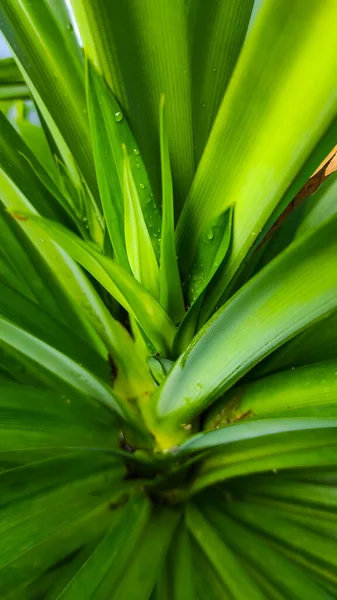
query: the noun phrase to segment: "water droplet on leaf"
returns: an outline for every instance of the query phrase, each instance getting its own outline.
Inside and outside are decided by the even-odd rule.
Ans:
[[[145,185],[142,183],[140,183],[140,187],[141,189],[145,189]]]
[[[116,111],[114,117],[115,117],[115,121],[117,122],[121,122],[123,119],[123,113],[120,111]]]
[[[138,149],[136,147],[134,150],[133,148],[133,153],[138,156],[140,154]]]
[[[210,241],[211,240],[214,238],[214,233],[212,229],[208,232],[207,237]]]

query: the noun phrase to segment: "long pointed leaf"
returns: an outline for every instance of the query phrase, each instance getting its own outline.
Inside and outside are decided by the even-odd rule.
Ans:
[[[229,205],[235,205],[235,217],[236,225],[231,256],[227,268],[227,281],[234,274],[265,224],[277,206],[286,190],[336,115],[337,104],[335,81],[331,74],[331,67],[336,64],[334,21],[337,17],[337,8],[333,0],[322,3],[310,0],[304,14],[301,0],[278,0],[264,2],[250,31],[220,109],[177,229],[178,253],[184,273],[188,272],[195,253],[197,241],[204,223],[219,215]],[[321,52],[325,57],[325,66],[320,63]],[[319,79],[310,77],[313,68]]]
[[[100,253],[94,245],[85,242],[58,224],[34,217],[28,218],[37,233],[42,231],[44,236],[50,236],[67,252],[96,278],[126,309],[132,313],[152,342],[163,354],[170,354],[175,328],[168,316],[159,304],[147,291],[144,287],[140,284],[126,271],[119,265],[112,260]]]
[[[155,299],[159,299],[159,269],[149,233],[144,218],[138,192],[132,172],[126,146],[123,144],[124,154],[124,225],[126,249],[130,266],[135,278],[148,290]]]
[[[161,304],[172,319],[176,323],[180,321],[184,313],[184,302],[182,292],[175,245],[174,224],[174,206],[173,189],[167,131],[165,105],[165,97],[162,95],[160,103],[160,138],[161,160],[162,186],[162,224],[160,254],[160,300]]]
[[[89,137],[89,129],[86,108],[83,75],[83,67],[75,53],[71,52],[67,43],[67,29],[62,30],[46,0],[13,0],[4,0],[1,5],[0,12],[0,20],[3,32],[21,65],[38,92],[74,156],[77,163],[92,192],[96,195],[97,189],[92,152]]]
[[[165,94],[167,105],[168,134],[177,213],[178,214],[187,194],[194,172],[194,158],[188,24],[186,5],[185,0],[159,0],[155,2],[148,0],[114,3],[109,0],[71,0],[82,37],[85,51],[88,56],[102,73],[115,95],[128,119],[138,143],[156,193],[160,191],[158,142],[159,136],[158,107],[161,93]]]
[[[337,248],[336,234],[337,220],[333,219],[318,230],[294,243],[259,273],[230,300],[197,335],[173,368],[158,394],[155,420],[168,430],[175,422],[177,432],[181,423],[186,423],[227,389],[273,350],[313,323],[323,318],[336,309],[337,295],[337,272],[335,268],[335,259]]]
[[[337,416],[337,377],[336,372],[337,360],[333,360],[278,373],[243,386],[238,386],[229,392],[211,408],[205,424],[206,428],[213,428],[250,417],[256,417],[261,418],[266,416],[295,417],[300,416],[311,417],[330,417]]]

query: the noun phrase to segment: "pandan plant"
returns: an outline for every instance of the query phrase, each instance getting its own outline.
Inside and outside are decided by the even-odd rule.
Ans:
[[[0,315],[0,599],[14,600],[330,600],[337,597],[337,175],[331,175],[307,201],[297,203],[298,192],[335,145],[337,137],[336,36],[337,0],[265,0],[252,16],[254,0],[70,0],[29,0],[0,0],[0,26],[15,58],[0,63],[1,97],[17,104],[0,117],[1,272]]]

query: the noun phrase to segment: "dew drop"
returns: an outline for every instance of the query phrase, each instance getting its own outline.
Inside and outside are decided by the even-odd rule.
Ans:
[[[139,184],[141,189],[145,189],[145,185],[142,183]]]
[[[66,28],[69,32],[73,31],[73,27],[72,23],[69,22],[66,26]]]
[[[149,204],[151,203],[151,199],[149,196],[146,200],[146,203]]]
[[[216,68],[214,66],[212,69],[212,72],[216,72]]]
[[[140,153],[138,149],[136,147],[134,150],[133,148],[133,153],[138,156]]]
[[[116,122],[121,122],[123,119],[123,113],[120,111],[116,111],[114,117]]]
[[[140,169],[140,163],[136,163],[136,168],[139,169]]]
[[[153,235],[156,239],[158,236],[159,235],[155,232],[154,231]]]
[[[212,229],[208,232],[207,237],[210,241],[211,240],[214,238],[214,233]]]

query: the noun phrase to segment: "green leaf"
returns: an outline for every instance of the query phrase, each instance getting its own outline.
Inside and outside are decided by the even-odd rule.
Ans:
[[[296,522],[296,518],[289,518],[278,510],[237,501],[234,506],[230,504],[228,512],[240,521],[253,526],[255,528],[280,541],[294,550],[297,550],[299,554],[306,554],[315,558],[329,566],[332,570],[336,571],[336,564],[337,560],[335,550],[336,540],[331,539],[327,536],[316,532],[310,528],[305,528]]]
[[[271,436],[294,431],[311,430],[331,428],[337,427],[337,418],[283,418],[271,418],[251,421],[246,423],[232,424],[227,427],[220,427],[215,430],[202,432],[191,437],[182,444],[176,452],[182,454],[213,448],[258,437]]]
[[[57,21],[62,32],[64,32],[65,42],[69,48],[70,52],[81,62],[83,62],[83,53],[81,48],[81,44],[73,24],[73,17],[70,11],[70,6],[66,0],[46,0],[52,12],[54,17]]]
[[[27,357],[41,369],[41,375],[50,381],[51,388],[55,387],[60,390],[74,390],[85,395],[89,395],[97,401],[108,407],[118,415],[124,414],[120,406],[120,400],[112,390],[103,382],[95,376],[88,370],[56,349],[32,335],[20,327],[1,317],[0,324],[0,345],[5,344]]]
[[[159,255],[159,247],[158,236],[160,232],[161,223],[158,207],[152,193],[151,187],[145,167],[140,152],[120,106],[109,90],[106,84],[89,60],[87,64],[87,90],[88,106],[98,180],[107,228],[117,261],[125,268],[130,269],[126,251],[124,236],[124,157],[122,145],[124,144],[128,151],[131,170],[137,189],[142,211],[147,225],[156,254]]]
[[[283,195],[322,136],[336,116],[335,84],[330,65],[336,64],[334,20],[337,9],[333,0],[319,4],[314,0],[309,1],[304,15],[301,0],[277,0],[264,3],[247,38],[218,114],[177,228],[177,246],[182,273],[188,273],[194,257],[199,236],[205,223],[219,215],[229,206],[234,205],[235,224],[231,254],[228,261],[223,290],[232,278],[263,227],[282,199]],[[321,60],[322,53],[325,57],[324,66]],[[310,76],[314,70],[318,77]]]
[[[70,600],[77,597],[86,600],[90,600],[94,595],[97,600],[109,597],[112,593],[121,572],[125,567],[132,552],[149,518],[149,503],[145,496],[133,496],[125,506],[119,519],[106,534],[95,550],[68,584],[63,592],[57,596],[57,600]]]
[[[265,238],[271,228],[276,221],[292,202],[314,172],[334,147],[337,137],[337,120],[335,118],[320,138],[318,142],[286,190],[277,206],[254,241],[248,253],[236,272],[233,278],[231,272],[228,280],[228,271],[225,263],[219,271],[215,283],[214,289],[209,289],[203,308],[202,315],[200,320],[201,324],[207,321],[210,315],[214,312],[214,308],[219,306],[261,268],[279,253],[293,239],[304,205],[298,207],[286,220],[283,226],[278,229],[268,242]]]
[[[171,171],[166,119],[165,98],[162,94],[160,102],[160,140],[161,162],[162,186],[162,224],[160,254],[160,303],[175,323],[179,322],[184,314],[185,310],[176,253],[174,227],[174,207],[173,188]]]
[[[327,179],[319,188],[316,193],[312,195],[306,203],[304,213],[300,224],[296,232],[296,237],[306,235],[313,230],[321,225],[336,214],[337,210],[337,173],[332,173]]]
[[[124,224],[126,251],[131,269],[136,280],[140,282],[151,294],[155,299],[159,300],[159,269],[149,233],[144,219],[137,189],[130,166],[127,150],[125,145],[123,145],[124,157]]]
[[[294,243],[259,273],[230,300],[197,335],[177,362],[158,393],[154,418],[163,429],[178,428],[180,423],[186,423],[218,397],[268,354],[311,324],[320,320],[336,309],[337,289],[337,272],[334,267],[337,248],[336,233],[337,226],[336,219],[332,219],[318,230]]]
[[[134,345],[127,331],[112,317],[88,279],[75,262],[49,239],[36,234],[36,227],[29,220],[13,222],[12,217],[7,217],[7,223],[14,232],[16,241],[7,227],[7,232],[11,240],[6,249],[12,248],[11,257],[26,282],[33,293],[30,297],[37,300],[49,312],[64,320],[68,326],[86,340],[105,357],[108,350],[117,366],[121,383],[126,384],[125,391],[133,397],[138,390],[142,393],[151,389],[151,379],[144,369],[145,362],[134,351]],[[10,209],[14,205],[25,212],[33,210],[29,202],[9,185],[5,201]],[[3,224],[0,220],[1,231],[3,236]]]
[[[319,515],[327,521],[327,525],[331,528],[332,535],[334,535],[336,526],[336,518],[335,509],[337,502],[336,485],[326,485],[299,481],[299,476],[295,471],[293,475],[294,480],[287,479],[287,473],[280,474],[276,479],[274,475],[269,475],[257,476],[250,479],[245,478],[245,490],[244,499],[248,498],[250,502],[259,497],[259,501],[263,501],[271,507],[278,507],[281,502],[287,509],[288,516],[294,515],[297,520],[304,521],[310,516]],[[240,490],[240,481],[234,484],[233,490]]]
[[[192,0],[189,4],[190,32],[191,38],[192,72],[194,107],[194,125],[197,162],[200,159],[225,92],[230,80],[245,38],[253,6],[255,0],[244,0],[240,2],[220,2],[216,0],[211,0],[206,3],[202,0]]]
[[[51,152],[46,138],[43,129],[40,125],[36,125],[30,122],[24,115],[21,115],[16,117],[14,124],[18,131],[21,137],[47,172],[56,183],[59,179],[59,176],[54,158]]]
[[[71,221],[67,215],[67,211],[71,213],[71,208],[67,206],[65,200],[59,192],[55,184],[38,161],[35,156],[2,113],[0,111],[0,168],[15,184],[19,188],[22,193],[43,216],[53,218],[71,225]]]
[[[254,369],[253,374],[262,375],[287,367],[304,365],[337,357],[337,345],[336,324],[337,315],[336,313],[324,319],[321,323],[313,325],[275,352]],[[334,172],[305,203],[300,215],[300,220],[296,230],[295,240],[309,234],[322,225],[336,214],[337,198],[337,179]],[[287,229],[286,222],[282,228]]]
[[[177,216],[185,199],[194,174],[194,158],[188,25],[188,16],[184,0],[159,0],[155,3],[151,0],[133,1],[129,4],[121,3],[111,5],[110,0],[72,0],[72,4],[83,41],[86,54],[102,74],[122,107],[137,140],[156,193],[160,191],[160,168],[158,149],[159,128],[158,109],[161,93],[164,93],[167,101],[167,121],[171,163]]]
[[[188,300],[190,304],[194,303],[199,296],[206,288],[224,259],[229,247],[231,238],[232,222],[232,210],[231,208],[214,220],[209,223],[203,230],[199,240],[195,258],[193,263],[188,292]]]
[[[28,99],[30,96],[28,88],[25,84],[17,84],[14,83],[10,84],[0,84],[0,101],[11,101],[21,99]]]
[[[337,312],[336,312],[317,323],[313,325],[298,335],[268,357],[251,372],[252,376],[263,376],[283,369],[315,363],[319,361],[323,361],[337,358]]]
[[[129,560],[113,590],[112,600],[128,600],[132,597],[135,600],[148,600],[151,592],[158,578],[159,573],[164,561],[172,537],[180,516],[180,511],[167,508],[153,509],[151,517],[141,537],[135,546]]]
[[[230,245],[232,225],[232,210],[230,209],[211,222],[203,231],[200,237],[194,262],[191,273],[188,277],[188,300],[191,305],[179,327],[174,340],[174,355],[177,356],[183,352],[191,341],[198,329],[199,316],[202,309],[203,302],[207,297],[207,293],[211,282],[224,260]]]
[[[173,591],[173,596],[175,600],[195,600],[196,586],[195,586],[192,556],[192,551],[189,533],[186,525],[180,522],[175,532],[168,556],[168,562],[171,567],[171,587]]]
[[[36,598],[43,588],[46,593],[53,579],[52,573],[57,571],[56,585],[63,566],[70,562],[86,546],[97,545],[105,531],[119,518],[119,505],[122,489],[119,480],[124,471],[119,461],[104,458],[100,461],[84,455],[77,457],[70,456],[49,460],[49,474],[43,461],[21,469],[26,475],[32,474],[31,488],[35,493],[29,494],[29,482],[25,494],[12,495],[12,501],[3,504],[1,524],[2,534],[2,544],[0,556],[0,565],[1,579],[0,588],[2,597],[9,597],[14,592],[17,597]],[[6,472],[0,476],[7,486],[19,483],[22,472],[12,472],[8,478]],[[53,475],[53,469],[62,469],[67,474],[58,480]],[[41,486],[35,486],[38,474],[40,481]]]
[[[88,369],[92,371],[99,377],[109,383],[111,376],[109,372],[108,361],[103,359],[89,344],[85,342],[72,331],[61,323],[55,316],[51,316],[37,304],[6,285],[2,283],[2,293],[0,299],[0,309],[1,315],[10,320],[31,333],[36,337],[57,349],[71,358],[78,361]]]
[[[188,504],[186,511],[186,521],[191,533],[196,539],[209,559],[226,588],[234,599],[241,600],[248,598],[263,600],[264,596],[254,582],[246,572],[240,563],[240,559],[234,555],[223,540],[204,517],[194,504]]]
[[[13,383],[0,383],[1,394],[0,411],[1,415],[0,460],[1,470],[19,467],[24,464],[51,457],[55,454],[66,454],[74,450],[81,452],[91,447],[102,448],[108,451],[113,451],[118,442],[116,430],[116,422],[115,415],[105,407],[89,397],[72,393],[65,395],[49,389],[44,389]],[[36,481],[41,486],[45,485],[43,477],[40,482]]]
[[[199,545],[195,541],[192,546],[193,550],[193,559],[194,575],[197,591],[197,596],[198,600],[231,600],[228,590],[224,586],[209,560],[202,551]]]
[[[337,417],[337,385],[336,360],[332,360],[281,372],[259,380],[233,388],[220,400],[213,405],[208,414],[205,423],[205,429],[211,429],[250,417],[298,417],[302,416],[309,417]]]
[[[292,561],[287,559],[277,549],[273,548],[267,538],[260,536],[254,528],[248,527],[239,522],[223,510],[231,504],[224,501],[220,503],[210,503],[203,509],[209,519],[232,548],[262,575],[272,586],[273,591],[280,592],[283,600],[290,597],[300,599],[306,597],[315,598],[315,600],[330,600],[331,596],[325,593],[319,585],[303,570]],[[281,600],[276,594],[275,599]]]
[[[195,493],[217,482],[224,481],[234,477],[267,471],[272,471],[276,473],[281,469],[292,469],[302,467],[310,467],[331,465],[336,466],[337,454],[334,419],[266,419],[259,421],[234,425],[209,432],[215,434],[213,438],[203,440],[197,438],[195,444],[196,450],[215,449],[217,444],[224,444],[223,451],[217,452],[205,459],[200,469],[198,477],[192,485],[190,492]],[[188,446],[183,445],[181,449],[186,450]],[[188,450],[192,450],[192,443]],[[259,440],[257,445],[255,437]],[[233,427],[234,431],[229,432]]]
[[[0,60],[0,84],[19,83],[23,83],[24,81],[20,71],[18,68],[14,58],[10,57],[6,58]]]
[[[35,89],[31,89],[34,97],[35,90],[73,155],[94,196],[98,193],[90,141],[84,89],[83,68],[78,53],[74,53],[70,48],[68,42],[68,32],[66,28],[62,29],[46,0],[13,0],[4,0],[1,5],[0,12],[0,19],[2,30],[18,61],[23,70],[23,75],[29,86],[31,81]]]
[[[119,265],[109,258],[103,255],[95,246],[84,241],[56,223],[32,217],[28,219],[37,232],[43,232],[43,236],[51,236],[64,251],[69,253],[72,258],[76,260],[96,278],[126,310],[130,311],[158,350],[165,355],[170,354],[175,328],[168,316],[159,304],[142,285],[137,282],[132,276]]]

